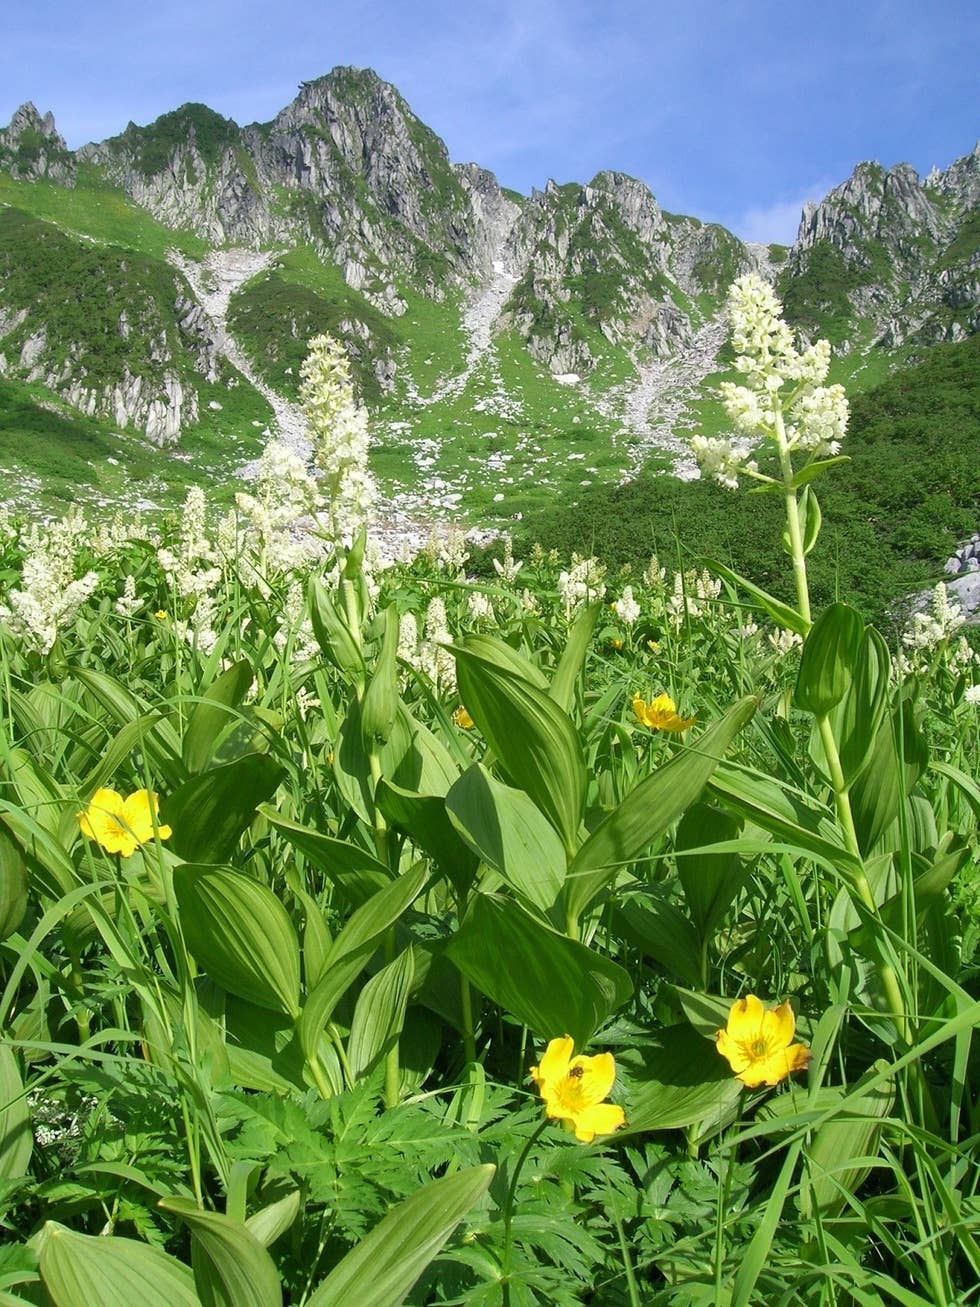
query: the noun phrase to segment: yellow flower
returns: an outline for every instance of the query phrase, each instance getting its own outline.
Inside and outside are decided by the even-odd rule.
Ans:
[[[159,610],[154,613],[154,619],[162,622],[168,620],[168,614],[163,610]]]
[[[108,853],[120,853],[125,857],[130,856],[138,846],[153,840],[153,821],[157,813],[158,795],[144,789],[138,790],[125,799],[113,789],[101,788],[94,795],[85,811],[76,814],[83,835],[97,841]],[[162,840],[173,834],[169,826],[158,824],[157,833]]]
[[[697,717],[683,718],[678,715],[674,701],[665,693],[653,699],[648,705],[638,693],[632,699],[632,707],[638,721],[643,725],[653,729],[678,733],[687,730],[695,721]]]
[[[759,998],[750,994],[734,1003],[730,1011],[726,1029],[717,1031],[716,1044],[719,1053],[727,1059],[737,1079],[751,1089],[764,1085],[773,1086],[789,1076],[791,1072],[805,1069],[809,1060],[809,1050],[805,1045],[792,1043],[795,1032],[795,1016],[788,1001],[768,1011]]]
[[[601,1102],[608,1096],[615,1078],[615,1063],[612,1054],[604,1053],[592,1056],[573,1056],[574,1042],[570,1036],[550,1040],[538,1066],[532,1067],[530,1073],[544,1101],[547,1117],[571,1121],[577,1139],[588,1144],[597,1135],[611,1134],[625,1124],[625,1117],[621,1106]]]
[[[612,637],[609,642],[612,648],[617,651],[622,650],[623,646],[623,639],[616,637]]]
[[[659,642],[651,639],[646,641],[646,645],[651,652],[655,652],[660,648]]]
[[[472,728],[474,724],[474,720],[462,703],[457,707],[452,716],[454,723],[459,727],[467,730]]]

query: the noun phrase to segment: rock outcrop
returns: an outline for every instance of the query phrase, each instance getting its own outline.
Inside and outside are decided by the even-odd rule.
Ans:
[[[16,110],[7,129],[0,129],[0,168],[6,170],[17,180],[31,181],[44,178],[67,187],[74,186],[76,178],[75,160],[62,136],[57,132],[53,115],[49,112],[42,117],[34,105],[29,101]]]

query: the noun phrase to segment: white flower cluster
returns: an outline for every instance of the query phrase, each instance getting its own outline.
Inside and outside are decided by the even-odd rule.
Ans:
[[[753,473],[758,470],[758,464],[753,460],[747,459],[748,449],[728,438],[694,436],[691,440],[692,450],[703,473],[714,477],[720,484],[729,489],[738,489],[738,474],[748,472]]]
[[[316,481],[310,475],[303,460],[282,443],[273,440],[265,448],[257,466],[255,495],[240,493],[234,498],[242,520],[236,527],[233,557],[240,558],[246,553],[258,561],[260,573],[284,572],[301,567],[323,556],[327,544],[316,535],[301,529],[300,524],[305,518],[307,526],[314,526],[320,497]]]
[[[419,646],[417,664],[441,693],[453,693],[456,688],[455,659],[443,646],[452,642],[445,606],[441,599],[435,597],[429,602],[426,612],[424,628],[424,637]]]
[[[846,428],[849,408],[841,385],[825,386],[831,358],[830,344],[824,340],[798,352],[790,328],[782,319],[782,306],[769,285],[754,273],[737,278],[730,290],[727,304],[737,369],[746,376],[747,386],[725,382],[718,388],[727,414],[738,432],[757,439],[761,436],[779,439],[780,430],[787,449],[798,449],[815,458],[838,453]],[[702,470],[730,489],[737,488],[740,472],[757,473],[757,464],[749,458],[751,447],[723,437],[693,437],[691,447]],[[791,388],[782,395],[784,385]]]
[[[666,576],[666,568],[660,565],[659,561],[656,555],[652,555],[644,572],[643,578],[646,585],[651,589],[660,589],[664,584]]]
[[[496,622],[496,617],[492,603],[488,595],[478,591],[472,591],[468,597],[468,609],[471,617],[475,624],[480,624],[484,622]]]
[[[602,599],[606,591],[603,579],[605,572],[604,566],[594,556],[582,559],[573,553],[571,569],[560,573],[557,585],[558,593],[565,610],[566,617],[569,617],[582,606],[593,601]]]
[[[512,584],[523,566],[523,562],[514,560],[512,538],[508,535],[504,535],[504,555],[503,560],[493,559],[493,566],[498,576],[507,584]]]
[[[803,639],[798,633],[785,628],[767,632],[767,640],[776,653],[782,656],[789,654],[794,649],[803,645]]]
[[[281,624],[273,637],[273,643],[278,650],[285,651],[288,645],[291,664],[302,664],[317,660],[321,652],[307,611],[304,585],[298,580],[294,580],[288,587],[283,604]]]
[[[77,558],[87,526],[79,513],[70,513],[67,517],[46,530],[38,525],[33,526],[25,536],[26,553],[22,567],[20,589],[10,591],[0,607],[0,620],[27,649],[46,655],[53,646],[59,631],[71,624],[81,606],[98,585],[98,574],[90,570],[82,578],[76,578]]]
[[[980,706],[980,684],[974,684],[966,688],[964,695],[964,702],[971,706]]]
[[[704,611],[704,604],[716,601],[721,594],[721,581],[715,578],[705,569],[698,571],[694,569],[681,573],[674,573],[672,593],[667,602],[667,611],[672,625],[678,630],[686,617],[700,617]]]
[[[137,596],[135,577],[130,574],[125,577],[123,592],[115,601],[114,606],[116,612],[123,617],[129,618],[135,615],[145,602]]]
[[[944,583],[940,582],[934,588],[928,612],[920,612],[913,615],[910,628],[902,635],[902,642],[909,649],[929,653],[963,626],[965,619],[959,604],[951,599]]]
[[[326,501],[330,530],[334,538],[349,544],[370,519],[377,496],[377,486],[368,468],[369,433],[367,411],[356,402],[350,376],[349,364],[341,344],[329,336],[321,335],[310,341],[309,352],[302,366],[300,396],[312,441],[314,466]]]
[[[203,490],[199,487],[192,487],[188,491],[183,508],[177,552],[162,548],[157,551],[158,560],[170,584],[181,598],[206,595],[220,581],[221,571],[214,564],[217,556],[206,531],[207,506]]]
[[[639,618],[641,614],[641,607],[634,597],[632,587],[626,586],[621,597],[613,605],[615,611],[620,620],[628,626],[632,626]]]

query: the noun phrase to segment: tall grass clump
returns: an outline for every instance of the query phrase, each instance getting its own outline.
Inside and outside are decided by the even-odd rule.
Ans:
[[[822,529],[816,482],[845,446],[846,397],[825,383],[829,346],[797,349],[769,289],[752,277],[736,282],[729,311],[743,384],[723,396],[741,436],[697,443],[701,464],[732,490],[746,478],[781,505],[792,603],[722,565],[671,573],[656,559],[612,575],[598,559],[505,547],[487,580],[468,579],[465,540],[444,534],[409,562],[392,562],[372,538],[366,431],[337,351],[319,341],[304,372],[304,397],[318,449],[312,467],[273,445],[250,492],[218,521],[199,491],[174,523],[0,523],[0,1045],[0,1298],[69,1307],[193,1304],[630,1304],[968,1304],[978,1283],[977,1058],[977,669],[958,610],[942,587],[893,648],[852,606],[812,604],[806,561]]]

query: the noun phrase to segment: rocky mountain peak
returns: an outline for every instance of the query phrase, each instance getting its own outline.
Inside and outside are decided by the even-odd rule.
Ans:
[[[16,180],[34,180],[45,178],[65,186],[73,186],[75,182],[75,164],[64,139],[56,129],[54,115],[49,111],[42,116],[32,102],[28,101],[16,110],[7,129],[0,129],[0,166],[7,170]]]

